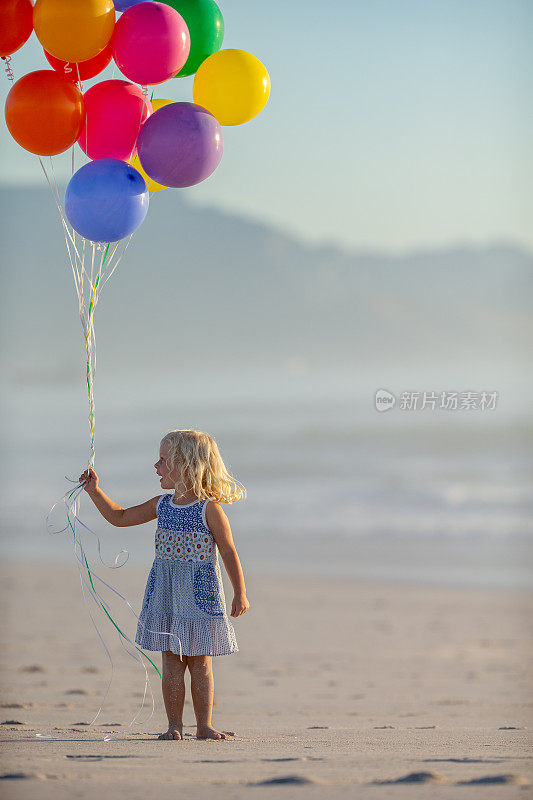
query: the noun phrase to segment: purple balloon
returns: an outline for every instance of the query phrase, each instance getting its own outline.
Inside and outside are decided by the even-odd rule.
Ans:
[[[142,127],[137,140],[138,155],[142,166],[146,173],[157,182],[168,187],[181,188],[197,184],[206,179],[217,167],[221,159],[223,151],[223,139],[221,127],[213,115],[204,108],[194,103],[180,102],[163,106],[149,117]]]
[[[114,0],[114,6],[116,11],[123,12],[136,5],[142,2],[152,1],[150,0]]]

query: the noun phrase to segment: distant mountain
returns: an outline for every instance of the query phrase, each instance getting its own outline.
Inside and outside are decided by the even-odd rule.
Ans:
[[[218,211],[192,208],[178,191],[154,194],[146,221],[135,235],[125,258],[105,288],[96,312],[97,338],[106,369],[131,370],[142,364],[152,369],[222,367],[228,364],[271,367],[283,362],[314,368],[326,365],[351,368],[415,362],[452,362],[457,359],[527,363],[531,329],[533,255],[508,244],[421,252],[396,257],[372,252],[348,253],[337,248],[308,246],[272,228]],[[70,376],[78,380],[81,338],[75,293],[56,208],[48,189],[4,190],[1,221],[3,374],[16,379]]]

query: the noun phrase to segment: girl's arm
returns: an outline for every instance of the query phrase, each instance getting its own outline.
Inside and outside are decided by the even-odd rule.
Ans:
[[[104,518],[114,526],[123,527],[142,524],[157,518],[157,505],[160,495],[153,498],[139,505],[125,509],[110,499],[98,486],[98,475],[90,468],[79,477],[80,482],[85,482],[85,489]]]
[[[216,543],[234,590],[234,596],[232,605],[231,616],[236,617],[244,613],[249,607],[249,602],[246,596],[246,590],[242,568],[233,540],[229,520],[217,501],[208,501],[206,509],[206,521]]]

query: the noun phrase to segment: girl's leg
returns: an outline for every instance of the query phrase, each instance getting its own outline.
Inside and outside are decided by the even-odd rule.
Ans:
[[[162,690],[169,726],[167,732],[160,735],[158,739],[183,739],[182,731],[183,725],[182,719],[185,694],[185,682],[184,678],[188,657],[183,655],[181,661],[179,656],[170,651],[162,652]]]
[[[188,666],[191,676],[191,690],[193,705],[197,722],[197,739],[225,739],[233,736],[233,732],[221,732],[214,729],[211,722],[214,692],[214,681],[212,669],[212,657],[206,655],[188,656]]]

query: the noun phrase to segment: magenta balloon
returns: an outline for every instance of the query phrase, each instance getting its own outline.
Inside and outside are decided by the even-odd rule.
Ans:
[[[222,129],[214,116],[201,106],[191,103],[181,102],[166,105],[154,112],[144,125],[138,137],[138,154],[141,164],[147,175],[163,185],[169,187],[182,188],[199,183],[208,177],[217,167],[221,159],[223,151]]]
[[[112,158],[127,161],[135,151],[138,134],[143,124],[152,111],[152,106],[140,87],[123,80],[108,80],[96,84],[84,94],[86,113],[85,125],[78,140],[80,147],[91,159]]]
[[[172,7],[163,3],[149,1],[128,8],[117,22],[113,39],[113,57],[120,70],[128,79],[142,85],[150,85],[162,83],[174,76],[186,62],[190,49],[190,38],[187,26],[181,15]]]

